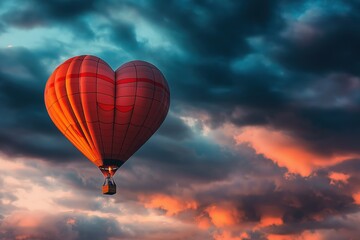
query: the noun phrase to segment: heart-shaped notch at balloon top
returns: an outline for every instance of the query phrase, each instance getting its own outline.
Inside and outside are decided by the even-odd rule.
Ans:
[[[170,101],[170,94],[167,82],[160,70],[150,63],[143,61],[133,61],[123,64],[114,72],[108,64],[98,57],[86,55],[71,58],[57,67],[48,80],[45,89],[45,104],[49,115],[56,126],[84,155],[105,173],[111,175],[143,145],[155,132],[163,122],[168,112]]]

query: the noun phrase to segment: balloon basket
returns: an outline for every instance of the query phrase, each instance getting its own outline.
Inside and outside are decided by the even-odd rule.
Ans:
[[[116,192],[116,185],[104,185],[106,186],[102,186],[102,190],[103,194],[108,195],[114,195]]]
[[[104,183],[102,187],[102,190],[103,194],[110,195],[112,195],[116,193],[116,185],[113,179],[109,174],[105,179]]]

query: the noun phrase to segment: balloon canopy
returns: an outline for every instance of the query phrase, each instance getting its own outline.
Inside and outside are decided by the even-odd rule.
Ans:
[[[103,190],[104,194],[115,194],[113,186],[115,184],[111,178],[120,166],[125,162],[153,135],[163,122],[168,112],[170,101],[170,92],[166,79],[158,68],[146,61],[133,61],[123,64],[114,72],[110,66],[100,58],[88,55],[72,57],[56,68],[47,81],[44,94],[46,107],[51,119],[57,127],[70,142],[101,170],[106,178]]]

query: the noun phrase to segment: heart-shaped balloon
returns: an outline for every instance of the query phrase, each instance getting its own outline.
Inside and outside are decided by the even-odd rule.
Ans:
[[[69,59],[56,68],[48,80],[45,89],[45,105],[50,116],[57,128],[91,161],[103,171],[112,173],[127,160],[150,138],[163,122],[168,112],[170,100],[170,94],[167,82],[160,70],[153,65],[143,61],[132,61],[124,64],[114,72],[108,64],[98,57],[86,55]]]

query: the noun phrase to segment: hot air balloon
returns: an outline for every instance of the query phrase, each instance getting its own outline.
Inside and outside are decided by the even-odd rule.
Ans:
[[[123,64],[114,72],[110,66],[100,58],[89,55],[84,55],[70,58],[56,68],[47,81],[44,94],[46,108],[50,117],[56,126],[69,141],[93,163],[100,169],[105,178],[102,189],[104,194],[116,194],[116,185],[113,179],[115,172],[153,135],[163,122],[168,112],[170,101],[170,94],[167,81],[159,69],[150,63],[143,61],[133,61]]]

